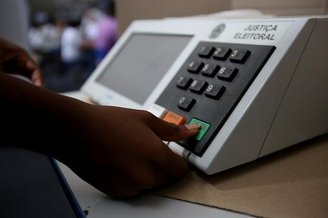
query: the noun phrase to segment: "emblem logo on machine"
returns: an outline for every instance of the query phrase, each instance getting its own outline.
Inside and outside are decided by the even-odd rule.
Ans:
[[[225,29],[226,25],[223,23],[220,24],[213,29],[209,37],[210,39],[214,39],[218,37]]]

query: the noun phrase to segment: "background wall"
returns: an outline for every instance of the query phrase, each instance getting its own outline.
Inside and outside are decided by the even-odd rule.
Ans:
[[[218,12],[224,10],[228,10],[230,7],[230,0],[131,0],[116,0],[117,8],[117,16],[119,24],[119,32],[122,33],[131,22],[136,19],[154,19],[166,17],[188,16],[192,15],[213,13]]]
[[[291,16],[296,15],[309,15],[328,14],[328,0],[163,0],[116,0],[117,4],[117,16],[119,23],[119,32],[122,33],[128,25],[135,19],[146,19],[153,18],[151,19],[167,17],[186,16],[211,13],[219,12],[224,10],[239,9],[257,9],[266,14]]]
[[[231,0],[231,8],[236,9],[249,8],[261,10],[262,12],[267,14],[282,15],[308,15],[327,14],[328,8],[328,0]]]

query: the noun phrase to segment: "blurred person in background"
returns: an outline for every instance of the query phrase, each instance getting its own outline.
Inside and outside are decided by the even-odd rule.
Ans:
[[[100,19],[103,15],[103,13],[96,7],[91,7],[87,9],[83,13],[82,17],[80,29],[81,29],[84,41],[82,47],[83,47],[82,56],[84,67],[87,71],[91,73],[94,69],[96,66],[94,43],[97,36],[97,32],[98,30],[97,25]]]
[[[73,18],[69,18],[66,20],[66,24],[67,24],[63,31],[61,41],[61,56],[63,63],[68,66],[66,67],[72,68],[79,63],[81,56],[81,49],[83,41],[82,33],[81,32],[79,28],[80,23],[80,19],[75,17]]]
[[[84,40],[80,27],[81,21],[81,16],[76,17],[74,16],[72,17],[68,16],[66,22],[66,27],[64,28],[61,40],[61,59],[63,64],[63,68],[61,70],[62,80],[65,80],[65,83],[70,84],[70,87],[75,90],[78,90],[79,88],[90,74],[89,70],[86,69],[85,65],[84,50],[83,46]]]
[[[87,8],[85,12],[83,13],[81,23],[81,30],[86,41],[88,41],[91,43],[94,41],[97,35],[97,24],[102,16],[103,16],[103,13],[96,7],[89,7],[91,8]]]
[[[45,53],[51,52],[55,50],[59,51],[62,29],[58,26],[56,25],[53,18],[46,12],[42,11],[38,11],[32,15],[31,22],[31,26],[29,30],[29,38],[30,44],[32,49],[40,52]]]
[[[29,42],[32,50],[37,56],[42,69],[43,65],[54,64],[60,64],[59,60],[60,58],[60,49],[61,37],[63,29],[62,25],[51,17],[47,12],[39,11],[32,15],[31,22],[31,26],[29,30]]]
[[[118,30],[117,21],[115,17],[115,2],[112,0],[108,0],[106,1],[99,1],[98,6],[99,8],[103,13],[97,24],[97,29],[95,38],[94,43],[94,47],[96,55],[96,64],[99,64],[102,59],[103,59],[113,46],[117,40],[118,34]]]

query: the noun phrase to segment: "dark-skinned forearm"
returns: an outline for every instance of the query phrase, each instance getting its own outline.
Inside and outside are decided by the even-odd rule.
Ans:
[[[78,144],[78,136],[86,133],[75,131],[82,131],[80,127],[85,109],[91,106],[83,102],[51,92],[45,89],[37,87],[28,83],[4,74],[0,72],[0,105],[2,133],[0,139],[1,144],[13,146],[21,147],[50,155],[60,159],[65,158],[64,156],[69,155],[75,150],[79,149]]]

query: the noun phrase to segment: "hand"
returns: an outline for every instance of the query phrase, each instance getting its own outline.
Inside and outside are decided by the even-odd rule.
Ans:
[[[181,140],[195,135],[199,131],[199,126],[195,125],[185,126],[177,126],[157,118],[148,112],[115,107],[95,106],[90,106],[87,113],[83,113],[86,118],[86,122],[80,123],[81,127],[77,127],[81,138],[82,146],[76,149],[82,150],[82,153],[76,150],[66,164],[83,179],[110,196],[119,197],[133,196],[143,190],[152,188],[173,179],[183,177],[187,172],[187,163],[180,157],[171,151],[161,140],[172,141]]]
[[[37,64],[28,54],[27,52],[18,46],[1,38],[0,39],[0,71],[10,74],[18,74],[27,78],[31,79],[32,83],[38,86],[42,86],[43,80],[41,71]]]
[[[103,106],[91,105],[81,101],[49,91],[15,79],[5,74],[0,74],[0,103],[1,125],[4,126],[0,139],[1,143],[31,150],[53,157],[67,165],[83,179],[110,196],[121,197],[135,195],[143,190],[151,188],[173,179],[181,177],[187,172],[187,163],[179,156],[173,153],[162,141],[175,141],[184,139],[192,136],[198,132],[199,126],[194,125],[188,126],[177,126],[164,121],[145,111]]]

